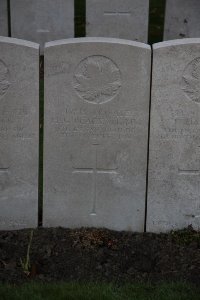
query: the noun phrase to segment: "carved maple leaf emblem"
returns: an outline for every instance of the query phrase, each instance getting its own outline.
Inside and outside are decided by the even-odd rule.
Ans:
[[[195,102],[200,103],[200,58],[197,58],[190,63],[186,69],[182,79],[182,88],[188,98]]]
[[[0,61],[0,96],[3,96],[9,87],[10,86],[10,82],[8,80],[8,70],[6,66]]]
[[[94,56],[88,58],[82,62],[77,71],[74,77],[74,86],[79,95],[85,100],[93,103],[98,104],[106,102],[110,100],[117,94],[119,89],[121,86],[121,79],[120,72],[116,65],[109,59],[102,56]]]

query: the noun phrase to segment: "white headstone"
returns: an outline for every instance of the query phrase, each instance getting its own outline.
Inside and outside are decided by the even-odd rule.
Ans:
[[[11,14],[11,33],[12,37],[15,37],[28,40],[39,43],[41,46],[41,53],[43,53],[43,47],[45,42],[62,39],[65,38],[74,37],[74,0],[10,0]]]
[[[148,36],[148,27],[149,5],[149,0],[86,0],[86,36],[91,37],[109,37],[120,38],[138,41],[143,42],[147,42]]]
[[[100,38],[84,38],[82,39],[73,39],[57,42],[48,43],[45,49],[45,113],[44,188],[44,226],[54,226],[77,227],[86,226],[103,227],[118,230],[144,231],[147,149],[149,94],[151,51],[148,45],[124,40]]]
[[[167,0],[166,5],[165,19],[164,40],[169,40],[183,38],[195,38],[200,37],[200,0]]]
[[[186,39],[159,43],[154,45],[152,101],[150,141],[149,180],[147,216],[147,230],[155,232],[163,232],[175,229],[181,229],[191,224],[196,229],[200,229],[200,123],[200,39]]]
[[[0,37],[0,131],[0,230],[17,229],[37,226],[38,204],[38,156],[39,108],[39,45],[30,42],[4,37]]]
[[[8,36],[8,17],[7,4],[7,0],[0,0],[0,36]]]

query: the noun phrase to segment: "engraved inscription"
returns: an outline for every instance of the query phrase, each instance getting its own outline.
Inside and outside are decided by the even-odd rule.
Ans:
[[[7,67],[4,63],[4,62],[0,60],[0,97],[2,97],[7,91],[10,85],[9,78],[9,72]]]
[[[113,169],[110,169],[98,168],[97,163],[98,153],[98,149],[96,148],[100,145],[98,144],[93,144],[93,145],[95,148],[95,160],[92,168],[74,168],[73,174],[74,173],[84,173],[88,174],[89,173],[93,174],[93,202],[92,209],[90,215],[96,215],[96,210],[97,192],[97,175],[100,174],[117,174],[117,168]]]
[[[193,101],[197,103],[200,103],[200,57],[198,57],[188,64],[184,72],[182,79],[182,89],[187,97],[188,98]]]
[[[200,123],[197,116],[195,115],[190,118],[184,117],[180,117],[174,116],[173,118],[173,122],[171,122],[171,127],[167,127],[163,126],[163,131],[161,135],[161,139],[179,139],[190,138],[195,139],[193,138],[198,138],[199,134],[200,127]]]
[[[21,106],[23,107],[14,107],[16,106],[10,107],[4,106],[0,108],[0,116],[1,114],[0,123],[0,138],[6,140],[10,138],[23,139],[23,140],[28,139],[32,139],[35,135],[35,133],[31,132],[30,131],[30,118],[29,107],[25,105]]]
[[[101,109],[95,109],[99,106],[93,106],[91,112],[83,109],[71,109],[67,107],[59,116],[52,118],[52,121],[55,125],[55,130],[60,136],[67,137],[75,137],[98,138],[102,139],[111,138],[118,140],[125,139],[132,139],[137,132],[138,125],[137,118],[132,112],[127,110],[115,111],[116,110],[109,111]]]
[[[76,91],[81,98],[90,103],[96,104],[100,104],[105,103],[113,99],[118,93],[121,86],[121,76],[120,71],[116,64],[110,59],[106,57],[97,55],[88,57],[79,63],[75,71],[73,84]]]

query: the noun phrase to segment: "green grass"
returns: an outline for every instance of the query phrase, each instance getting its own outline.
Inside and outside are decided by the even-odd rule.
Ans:
[[[41,300],[45,299],[52,300],[123,300],[196,300],[200,299],[200,288],[199,288],[181,283],[163,284],[154,286],[149,284],[145,285],[140,284],[128,285],[119,287],[109,284],[77,284],[73,283],[51,284],[33,284],[29,284],[18,286],[4,285],[0,285],[0,300]]]

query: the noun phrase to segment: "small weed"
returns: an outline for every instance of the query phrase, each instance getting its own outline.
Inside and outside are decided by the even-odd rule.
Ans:
[[[26,257],[23,259],[20,258],[20,263],[24,273],[28,276],[30,275],[31,268],[30,255],[30,250],[32,242],[33,236],[33,230],[31,230],[29,239],[29,243],[28,244]]]
[[[176,231],[171,231],[171,235],[173,240],[174,241],[180,244],[187,245],[188,245],[193,242],[196,242],[199,246],[200,244],[200,232],[194,230],[192,226],[191,225],[186,228],[182,230]]]

